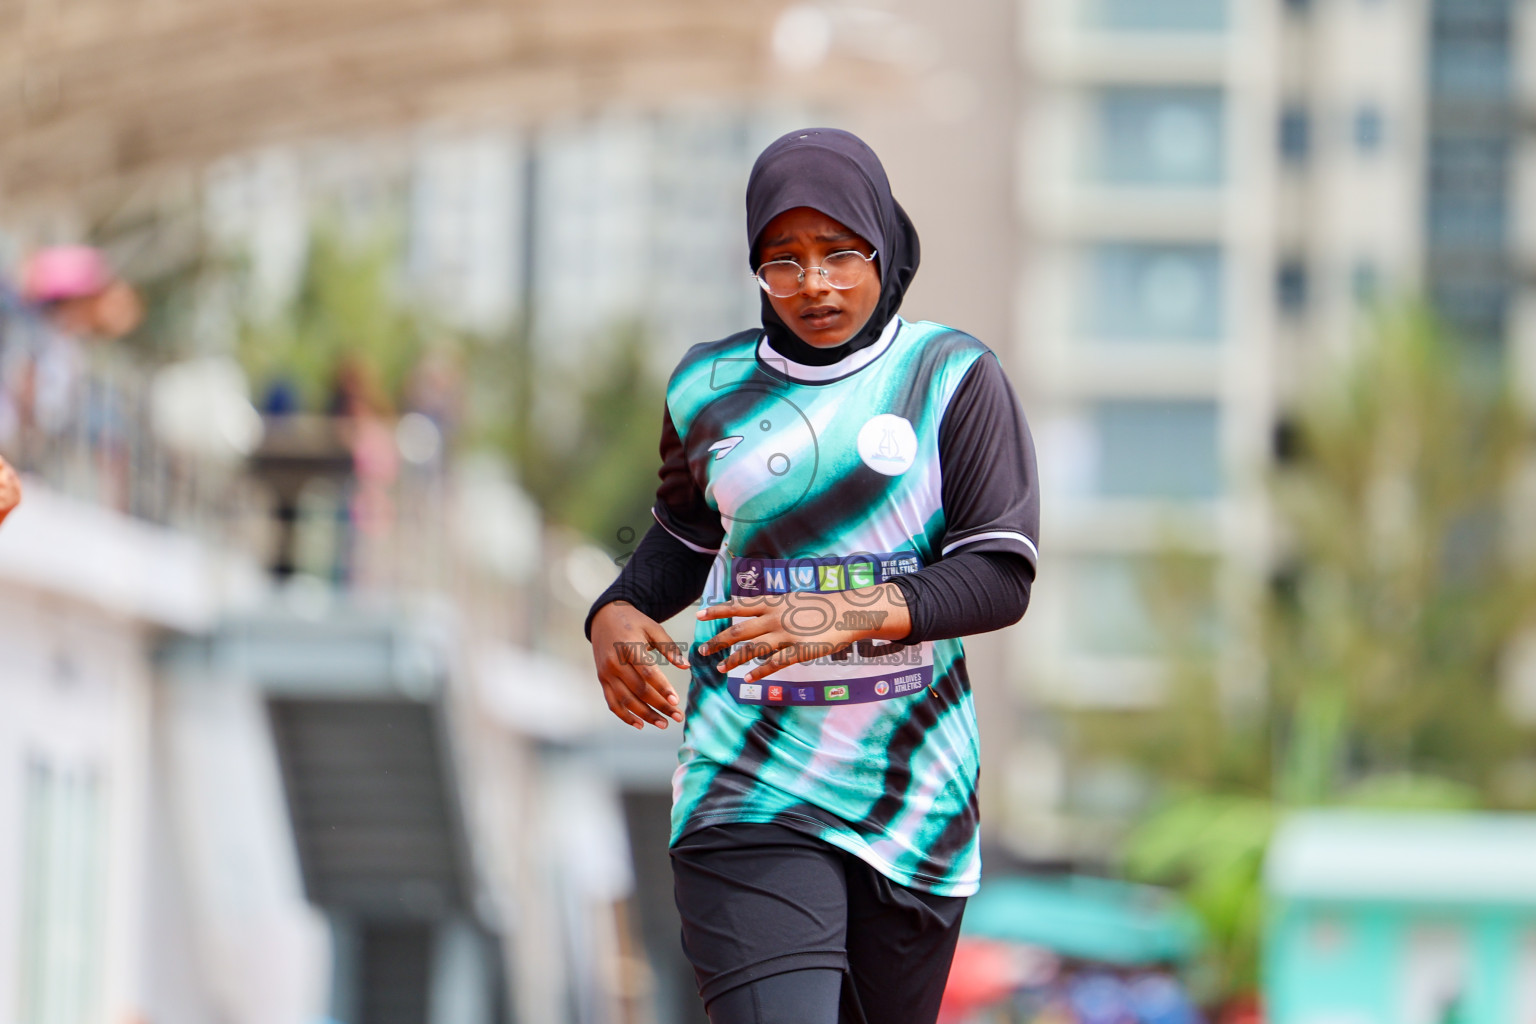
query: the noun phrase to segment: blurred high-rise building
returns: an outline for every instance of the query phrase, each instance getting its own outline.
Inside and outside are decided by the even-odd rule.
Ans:
[[[1521,205],[1530,163],[1519,127],[1520,94],[1531,89],[1520,56],[1533,27],[1529,12],[1507,0],[1032,0],[1021,5],[1024,114],[1019,122],[1017,175],[1022,225],[1018,343],[1045,480],[1041,599],[1014,638],[1027,689],[1050,707],[1135,712],[1165,700],[1164,640],[1144,582],[1158,555],[1176,546],[1205,562],[1223,701],[1236,712],[1259,693],[1264,674],[1244,649],[1255,624],[1244,619],[1273,568],[1265,474],[1287,454],[1287,410],[1302,384],[1329,370],[1376,307],[1423,295],[1473,352],[1529,365],[1529,314],[1517,271],[1534,224]],[[1134,778],[1113,764],[1069,764],[1062,745],[1030,745],[1016,775],[1058,779],[1057,785],[1021,784],[1013,836],[1042,855],[1085,853],[1094,841],[1071,824],[1126,813],[1145,795]]]

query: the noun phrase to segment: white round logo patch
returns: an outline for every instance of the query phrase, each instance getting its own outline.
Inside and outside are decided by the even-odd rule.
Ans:
[[[890,692],[890,685],[888,681],[882,679],[877,682],[874,687],[875,693],[880,696],[884,696]]]
[[[857,438],[858,452],[864,463],[878,472],[890,476],[898,475],[909,469],[915,460],[917,451],[917,440],[914,429],[908,419],[892,414],[880,414],[870,419],[861,429]]]

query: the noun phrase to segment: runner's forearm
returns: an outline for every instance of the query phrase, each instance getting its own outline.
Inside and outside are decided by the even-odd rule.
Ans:
[[[699,598],[707,581],[715,555],[695,552],[680,542],[659,525],[653,523],[630,558],[625,563],[618,577],[592,606],[586,618],[585,633],[590,640],[593,616],[605,605],[617,600],[625,600],[658,622],[667,620]]]
[[[914,573],[893,577],[891,581],[900,587],[907,601],[912,628],[903,641],[911,643],[959,637],[995,630],[1019,621],[1028,606],[1034,571],[1023,557],[1009,552],[986,551],[974,552],[961,551]]]

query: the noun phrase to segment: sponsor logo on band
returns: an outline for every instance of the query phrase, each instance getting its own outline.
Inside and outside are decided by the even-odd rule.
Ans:
[[[735,593],[745,595],[786,593],[811,591],[830,592],[874,586],[896,576],[918,571],[923,565],[916,551],[900,552],[808,557],[793,559],[737,557],[732,560],[731,573]]]
[[[874,675],[836,680],[821,680],[803,683],[791,682],[761,684],[732,678],[729,690],[740,703],[782,706],[788,703],[804,706],[848,705],[898,699],[907,696],[922,696],[932,676],[932,667],[923,666],[914,671],[904,671],[894,675]]]

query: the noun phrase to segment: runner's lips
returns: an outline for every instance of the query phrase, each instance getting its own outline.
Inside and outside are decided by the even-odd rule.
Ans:
[[[814,320],[829,319],[834,316],[838,315],[843,311],[838,308],[830,306],[817,306],[803,311],[800,315],[801,319],[808,320]]]

